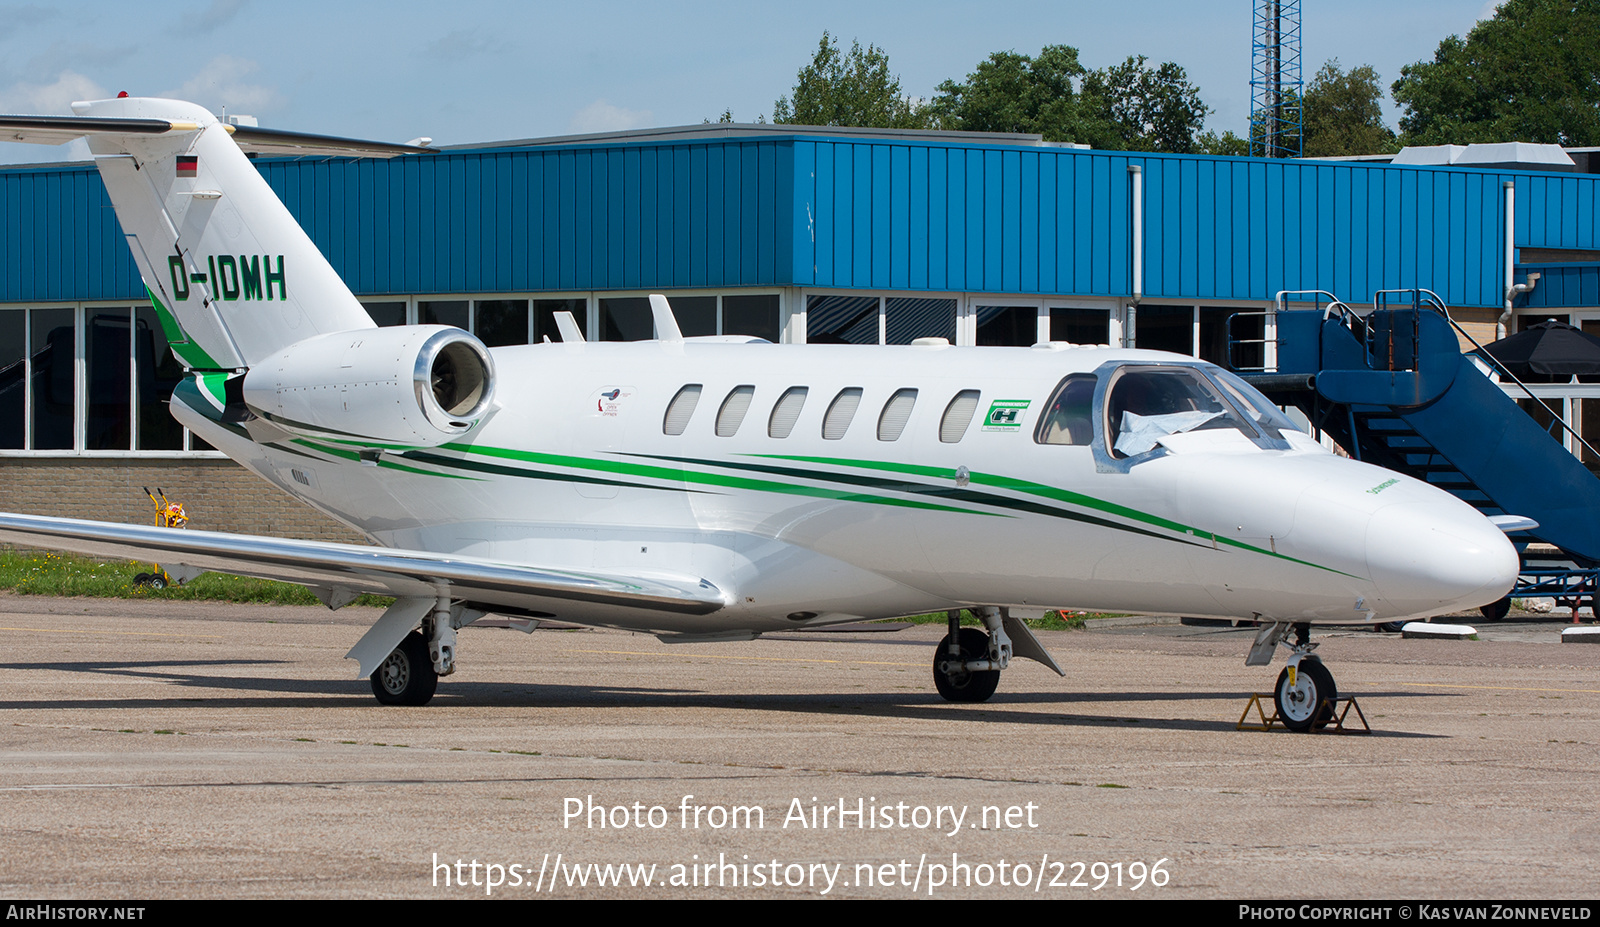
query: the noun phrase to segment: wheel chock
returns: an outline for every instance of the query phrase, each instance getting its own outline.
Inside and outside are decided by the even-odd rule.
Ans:
[[[1324,733],[1371,733],[1371,729],[1357,700],[1353,695],[1330,700],[1324,698],[1323,703],[1330,715],[1329,721],[1312,729]],[[1236,725],[1236,731],[1271,731],[1283,725],[1272,693],[1252,695]],[[1361,725],[1361,729],[1346,726],[1346,719],[1353,709]],[[1265,704],[1273,704],[1273,710],[1270,716],[1265,711]],[[1258,720],[1248,720],[1253,709]]]

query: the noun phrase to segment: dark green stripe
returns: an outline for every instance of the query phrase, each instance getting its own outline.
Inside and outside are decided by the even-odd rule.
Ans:
[[[705,491],[673,486],[663,486],[593,477],[576,474],[542,470],[533,470],[459,458],[448,457],[420,451],[412,451],[401,455],[407,459],[431,463],[439,466],[465,469],[486,473],[532,479],[657,490],[684,491],[704,494]]]
[[[1177,522],[1166,518],[1080,493],[1002,475],[971,472],[971,482],[1012,490],[1098,510],[1194,537],[1208,539],[1216,543],[1354,578],[1360,578],[1339,570],[1285,555]],[[944,468],[886,462],[797,455],[749,455],[756,457],[833,465],[954,479],[956,471]]]
[[[633,455],[681,462],[764,472],[803,478],[870,486],[874,488],[938,496],[977,505],[987,505],[1068,520],[1180,543],[1209,546],[1192,537],[1173,537],[1089,515],[1029,501],[954,486],[944,487],[888,478],[783,467],[762,464],[650,455]]]

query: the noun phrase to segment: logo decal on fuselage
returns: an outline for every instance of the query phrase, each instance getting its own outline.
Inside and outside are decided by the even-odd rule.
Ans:
[[[188,272],[183,256],[173,254],[168,258],[173,300],[180,301],[190,299],[191,283],[204,287],[208,285],[213,297],[224,301],[287,300],[284,255],[213,255],[206,259],[207,272]]]
[[[988,410],[983,427],[983,431],[1010,432],[1020,431],[1024,414],[1032,400],[994,400]]]
[[[617,416],[621,410],[623,401],[632,395],[632,391],[621,388],[610,388],[599,391],[595,397],[597,413],[602,416],[611,417]]]

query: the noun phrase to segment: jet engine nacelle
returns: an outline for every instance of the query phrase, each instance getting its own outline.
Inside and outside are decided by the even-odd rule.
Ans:
[[[365,329],[321,335],[298,342],[250,368],[243,380],[243,399],[250,412],[293,434],[326,438],[345,436],[385,443],[438,446],[469,431],[488,412],[493,398],[494,374],[490,352],[478,338],[461,329],[434,324]]]

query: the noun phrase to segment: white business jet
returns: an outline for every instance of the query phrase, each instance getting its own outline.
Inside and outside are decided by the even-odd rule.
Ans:
[[[159,562],[184,576],[210,570],[303,583],[334,609],[369,591],[397,599],[350,651],[381,703],[420,705],[456,667],[456,629],[490,612],[533,626],[543,618],[654,633],[671,642],[748,640],[764,633],[946,610],[951,628],[933,657],[936,688],[950,701],[983,702],[1015,656],[1060,669],[1020,619],[1063,608],[1209,616],[1261,622],[1248,664],[1267,665],[1280,642],[1291,651],[1275,692],[1280,715],[1301,731],[1325,720],[1337,687],[1309,641],[1309,624],[1372,624],[1475,607],[1508,593],[1519,566],[1505,533],[1461,500],[1418,481],[1329,453],[1244,382],[1211,364],[1160,352],[1052,343],[1025,348],[953,347],[940,338],[894,347],[778,345],[747,337],[682,338],[665,299],[654,295],[656,341],[587,344],[567,317],[560,342],[489,349],[468,332],[435,324],[378,328],[240,150],[385,157],[418,149],[227,126],[193,103],[123,97],[74,105],[75,117],[0,117],[3,138],[52,144],[86,136],[156,311],[189,375],[170,403],[181,423],[264,479],[371,538],[370,547],[16,515],[0,515],[0,541]],[[961,608],[975,612],[985,629],[958,626]]]

